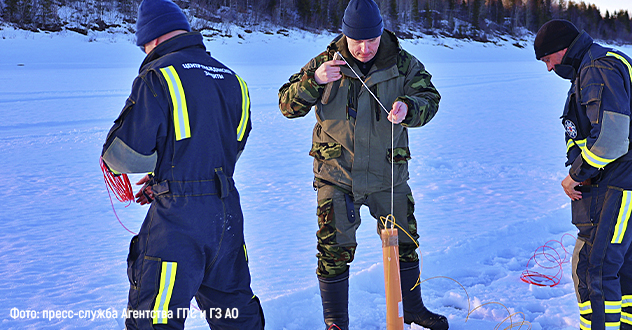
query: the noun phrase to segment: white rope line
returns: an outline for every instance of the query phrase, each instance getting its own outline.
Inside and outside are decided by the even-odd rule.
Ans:
[[[394,124],[391,120],[391,182],[391,187],[390,214],[393,215],[394,205]],[[390,115],[390,113],[380,101],[377,97],[369,88],[352,67],[346,60],[338,50],[336,53],[346,64],[353,73],[376,101],[386,113]],[[394,226],[391,222],[391,230]]]
[[[341,52],[336,52],[344,61],[346,64],[354,74],[360,81],[368,91],[378,103],[384,111],[388,114],[390,114],[390,113],[384,106],[380,101],[369,88],[355,71],[352,67],[340,53]]]

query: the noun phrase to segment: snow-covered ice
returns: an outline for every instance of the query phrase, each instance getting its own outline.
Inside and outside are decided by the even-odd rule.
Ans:
[[[562,282],[554,288],[528,285],[518,279],[536,249],[548,241],[576,231],[570,221],[569,201],[559,185],[565,175],[563,130],[559,119],[569,83],[546,71],[545,64],[536,61],[529,41],[524,48],[513,47],[510,40],[501,46],[427,37],[403,42],[403,47],[423,61],[442,97],[439,113],[427,126],[411,130],[410,184],[415,198],[423,264],[422,287],[425,303],[433,310],[448,316],[452,329],[492,329],[511,314],[515,324],[524,316],[534,329],[578,329],[578,313],[568,264],[564,264]],[[3,205],[0,224],[0,329],[122,329],[121,318],[42,318],[44,311],[121,311],[125,308],[128,285],[125,260],[131,235],[116,221],[97,161],[105,136],[124,103],[144,54],[125,36],[97,36],[95,41],[73,33],[46,34],[0,29],[0,197]],[[278,111],[277,89],[314,55],[322,51],[333,36],[290,31],[290,36],[243,33],[244,39],[207,39],[206,44],[214,56],[239,73],[249,85],[252,101],[253,130],[235,175],[246,220],[245,233],[249,251],[253,290],[261,298],[268,329],[307,330],[324,328],[315,272],[316,237],[315,194],[312,187],[311,130],[315,120],[312,113],[302,119],[287,120]],[[376,221],[363,209],[356,258],[351,267],[350,298],[351,329],[385,329],[385,304],[380,240],[375,231]],[[127,207],[115,201],[116,212],[127,227],[137,231],[147,209],[136,205]],[[36,311],[39,318],[12,318],[11,310]],[[203,319],[188,319],[187,329],[209,328]],[[575,243],[566,237],[563,241],[569,250]],[[632,55],[631,47],[621,49]]]

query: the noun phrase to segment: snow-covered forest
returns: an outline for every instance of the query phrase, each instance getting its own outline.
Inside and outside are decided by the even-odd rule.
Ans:
[[[395,31],[403,38],[413,38],[418,33],[470,39],[488,42],[498,36],[519,36],[529,32],[535,32],[545,22],[553,18],[566,18],[595,38],[620,43],[632,43],[632,22],[627,10],[600,12],[596,6],[581,1],[559,0],[377,0],[388,29]],[[324,31],[337,32],[340,27],[340,20],[349,0],[175,0],[189,16],[195,30],[206,30],[211,34],[233,37],[230,26],[235,25],[262,32],[287,34],[286,29],[297,28],[312,31]],[[5,0],[0,2],[0,16],[3,21],[21,29],[55,31],[66,29],[86,35],[91,31],[121,31],[133,34],[137,7],[140,0]]]

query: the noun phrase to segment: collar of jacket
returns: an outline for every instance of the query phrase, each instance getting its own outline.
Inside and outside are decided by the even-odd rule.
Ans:
[[[199,47],[206,51],[202,35],[198,32],[189,32],[187,33],[180,34],[161,43],[148,54],[141,65],[139,72],[142,72],[147,65],[165,55],[170,53],[179,51],[185,48],[194,47]]]
[[[374,64],[378,70],[381,70],[396,65],[396,58],[401,49],[398,39],[394,33],[385,29],[381,37],[380,43]],[[336,51],[339,51],[347,60],[350,64],[353,63],[351,54],[348,49],[347,38],[343,34],[339,34],[328,46],[328,52],[332,58]]]
[[[582,30],[580,34],[575,39],[568,48],[567,52],[562,59],[561,64],[555,66],[556,73],[561,77],[567,79],[574,79],[581,65],[583,58],[586,53],[594,43],[593,39],[586,32]]]

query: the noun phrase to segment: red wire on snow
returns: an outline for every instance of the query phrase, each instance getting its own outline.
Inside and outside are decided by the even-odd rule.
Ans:
[[[104,162],[102,158],[100,158],[100,166],[103,173],[105,182],[108,189],[113,191],[117,199],[121,202],[128,202],[128,207],[134,199],[134,196],[130,181],[127,175],[123,173],[123,174],[115,176],[108,168]]]
[[[562,241],[565,236],[574,237],[569,234],[564,234],[560,240],[551,240],[545,243],[544,245],[537,248],[534,254],[527,263],[527,269],[521,273],[520,278],[523,282],[539,286],[546,286],[553,287],[559,284],[563,274],[562,265],[569,262],[571,253],[569,253],[563,244]],[[540,272],[529,270],[529,266],[533,260],[534,265],[546,270],[553,269],[557,269],[557,273],[554,275],[541,274]],[[553,243],[557,244],[563,251],[563,256],[555,247],[550,244]]]
[[[127,175],[123,174],[116,176],[108,169],[102,158],[100,158],[100,165],[110,200],[113,211],[118,221],[124,229],[135,235],[137,234],[126,227],[119,218],[114,207],[110,190],[120,202],[127,202],[126,208],[128,207],[134,199],[134,193],[131,184]]]

